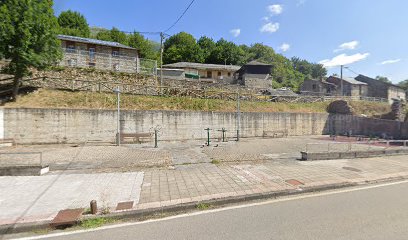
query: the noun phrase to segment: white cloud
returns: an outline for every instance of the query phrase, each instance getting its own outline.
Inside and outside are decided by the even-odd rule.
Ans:
[[[267,8],[271,15],[278,15],[282,13],[283,11],[283,6],[278,4],[273,4],[275,5],[269,5]]]
[[[401,59],[390,59],[392,60],[388,60],[381,62],[381,65],[384,65],[397,63],[401,61]]]
[[[286,51],[290,50],[290,44],[286,43],[283,43],[279,48],[282,52],[286,52]]]
[[[233,29],[231,31],[230,29],[230,33],[235,37],[238,37],[241,33],[241,29]]]
[[[270,17],[266,17],[266,16],[262,18],[263,21],[268,22],[270,21]]]
[[[338,49],[335,49],[334,52],[337,52],[345,50],[352,50],[356,49],[356,48],[359,44],[359,42],[357,41],[352,41],[350,42],[346,42],[340,45],[339,45]]]
[[[277,31],[278,31],[278,30],[280,26],[280,24],[278,23],[274,23],[270,22],[265,24],[260,28],[260,32],[265,33],[273,33]]]
[[[358,53],[353,55],[341,54],[331,59],[326,59],[319,62],[321,64],[328,68],[337,66],[350,64],[356,62],[366,59],[370,54],[368,53],[360,54],[362,53]]]

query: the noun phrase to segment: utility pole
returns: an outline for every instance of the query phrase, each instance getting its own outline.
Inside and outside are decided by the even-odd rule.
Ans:
[[[345,66],[341,65],[341,96],[345,95],[343,93],[343,67]]]
[[[239,137],[240,121],[241,118],[240,113],[240,90],[238,85],[237,96],[237,141],[239,141],[240,135]]]
[[[163,63],[163,50],[164,52],[163,46],[164,38],[164,34],[162,31],[160,34],[161,41],[160,46],[161,44],[160,51],[160,92],[161,96],[163,94],[162,87],[163,81],[162,83],[163,75],[162,67]]]

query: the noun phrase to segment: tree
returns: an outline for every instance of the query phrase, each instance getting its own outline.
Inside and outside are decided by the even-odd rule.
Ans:
[[[208,61],[214,64],[226,64],[239,65],[243,64],[243,59],[245,55],[245,52],[239,47],[234,43],[221,38],[219,41],[217,41],[215,49],[211,52],[210,56]]]
[[[408,79],[405,80],[398,83],[398,86],[402,88],[406,91],[408,91]]]
[[[386,77],[382,76],[378,76],[374,79],[387,83],[391,83],[391,81]]]
[[[216,48],[216,44],[213,39],[205,36],[202,36],[197,42],[199,46],[202,51],[203,56],[205,64],[206,63],[211,63],[209,58],[212,53],[215,49]]]
[[[90,34],[90,29],[88,24],[87,21],[83,15],[78,12],[69,10],[67,11],[61,12],[61,13],[58,17],[58,23],[60,27],[59,34],[69,35],[83,37],[84,37],[88,38]]]
[[[142,58],[153,59],[157,59],[158,57],[158,53],[155,49],[154,43],[147,39],[142,35],[140,33],[134,32],[135,33],[129,35],[128,38],[128,43],[130,47],[133,47],[139,49],[140,57]]]
[[[126,45],[128,45],[128,38],[126,34],[126,33],[121,32],[120,30],[114,27],[110,30],[102,30],[97,33],[96,38],[99,40],[107,41],[116,42]]]
[[[49,0],[2,0],[0,3],[0,16],[2,16],[2,21],[0,21],[0,59],[3,58],[10,60],[8,64],[2,70],[3,72],[14,75],[12,100],[16,101],[22,78],[30,74],[30,67],[41,69],[49,66],[57,62],[61,56],[61,46],[59,41],[56,36],[58,29],[58,23],[52,8],[53,1]]]
[[[166,64],[178,62],[191,62],[204,63],[204,57],[202,51],[197,43],[195,38],[192,35],[185,32],[181,32],[177,34],[170,37],[164,42],[164,46],[163,61]]]

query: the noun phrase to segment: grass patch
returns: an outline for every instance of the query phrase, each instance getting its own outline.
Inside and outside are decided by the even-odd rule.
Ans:
[[[116,109],[116,95],[112,93],[84,92],[76,92],[56,90],[39,89],[39,90],[29,94],[20,97],[17,102],[10,102],[5,104],[6,107],[21,108],[63,108],[86,109]],[[141,96],[126,94],[121,94],[121,108],[124,110],[173,110],[196,111],[236,112],[236,102],[216,99],[203,99],[186,97]],[[241,101],[240,108],[242,112],[282,112],[305,113],[325,113],[326,109],[330,102],[302,103],[289,103],[259,102]],[[382,103],[358,101],[358,102],[350,102],[357,115],[364,114],[368,116],[379,115],[390,112],[390,105],[387,103]]]
[[[102,226],[106,224],[113,223],[114,221],[115,220],[108,218],[104,218],[102,217],[100,218],[86,219],[82,221],[81,222],[79,226],[83,228],[89,229],[92,228],[97,228]]]
[[[210,162],[213,164],[217,165],[221,163],[221,161],[216,159],[214,159]]]
[[[206,203],[198,203],[196,206],[197,209],[200,210],[207,210],[213,207],[211,206],[213,205]]]

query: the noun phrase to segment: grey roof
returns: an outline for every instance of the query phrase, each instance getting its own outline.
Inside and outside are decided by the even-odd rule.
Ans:
[[[401,87],[392,83],[384,82],[381,81],[373,78],[368,77],[364,75],[361,74],[357,76],[356,79],[363,81],[367,80],[370,81],[378,81],[382,83],[387,86],[391,86],[397,88],[402,89]]]
[[[196,63],[188,62],[187,62],[177,62],[179,63],[175,63],[163,65],[163,67],[170,68],[187,68],[205,70],[221,70],[236,71],[240,69],[241,68],[240,66],[232,65],[211,64]]]
[[[269,66],[273,66],[270,64],[268,64],[260,62],[254,60],[252,61],[251,61],[248,63],[244,65],[258,65]]]
[[[363,82],[361,82],[353,78],[349,77],[343,77],[343,81],[347,82],[354,85],[368,85],[367,83]],[[334,76],[330,76],[326,81],[329,79],[337,79],[339,81],[342,79],[339,77]]]
[[[62,35],[58,35],[58,39],[68,41],[78,42],[91,44],[107,46],[120,48],[131,49],[136,49],[120,43],[107,41],[100,40],[96,39],[86,38],[74,36]]]
[[[347,82],[351,84],[358,85],[367,85],[367,83],[362,82],[358,81],[353,78],[347,77],[343,77],[343,81]]]

